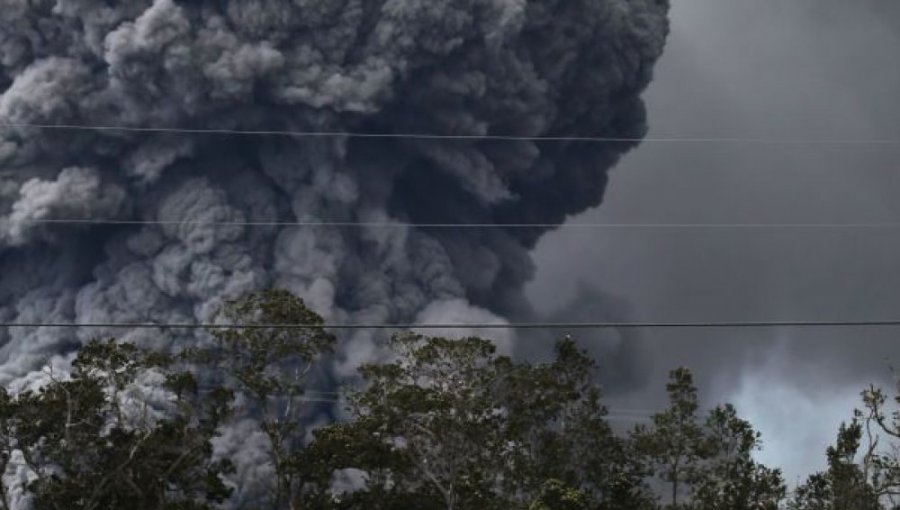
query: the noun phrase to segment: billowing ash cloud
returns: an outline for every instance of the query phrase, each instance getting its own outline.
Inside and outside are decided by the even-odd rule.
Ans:
[[[533,271],[528,252],[545,229],[435,229],[410,226],[422,223],[556,223],[601,201],[607,171],[632,144],[474,140],[372,139],[339,137],[239,136],[122,131],[82,131],[29,128],[22,124],[73,124],[102,126],[481,135],[642,137],[646,128],[640,95],[665,44],[667,0],[141,0],[13,0],[0,9],[0,154],[0,317],[3,321],[118,322],[180,322],[206,319],[222,297],[269,286],[288,287],[334,322],[380,322],[472,318],[482,322],[529,315],[521,290]],[[40,360],[102,331],[14,328],[2,334],[2,380],[24,377]],[[375,352],[367,332],[361,332],[345,341],[341,358],[352,365]],[[241,222],[369,222],[383,225],[343,228],[240,224]],[[70,218],[136,220],[158,224],[67,225],[34,221]],[[169,334],[135,330],[126,334],[137,341],[162,342]]]

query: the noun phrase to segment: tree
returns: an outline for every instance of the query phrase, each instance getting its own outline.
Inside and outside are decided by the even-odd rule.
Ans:
[[[268,440],[271,463],[275,473],[271,495],[273,508],[295,507],[304,484],[295,460],[303,449],[306,431],[303,427],[305,404],[306,380],[322,357],[332,350],[336,338],[322,328],[323,319],[305,306],[301,299],[284,290],[269,290],[257,293],[251,293],[225,303],[219,311],[219,318],[231,327],[217,327],[210,330],[214,345],[185,351],[182,358],[191,362],[208,365],[211,373],[218,377],[224,387],[244,397],[250,404],[243,409],[244,416],[256,420]]]
[[[786,490],[780,471],[766,467],[754,461],[751,454],[760,447],[760,436],[748,422],[739,418],[734,407],[728,404],[711,409],[704,421],[698,415],[698,396],[691,372],[683,367],[671,372],[667,388],[670,403],[668,409],[652,417],[652,427],[638,426],[632,435],[638,453],[649,466],[652,473],[667,485],[670,501],[666,508],[698,510],[776,510],[784,498]]]
[[[529,510],[591,510],[593,506],[591,498],[582,491],[570,487],[558,480],[551,480],[547,481],[544,485],[537,501],[531,506]]]
[[[826,452],[828,467],[826,471],[814,474],[798,489],[790,505],[790,510],[840,510],[849,509],[872,510],[898,507],[895,499],[900,493],[900,462],[897,445],[889,443],[885,446],[880,443],[883,436],[890,440],[900,439],[900,412],[886,412],[887,394],[880,388],[871,385],[862,392],[863,409],[854,411],[853,420],[848,424],[841,424],[835,445],[828,448]],[[900,394],[893,399],[895,403],[900,403]]]
[[[854,420],[849,424],[841,424],[835,445],[827,448],[828,470],[810,476],[804,484],[797,488],[795,495],[789,505],[789,510],[879,510],[883,508],[880,503],[878,494],[867,478],[865,472],[856,461],[863,433],[863,427],[859,420]]]
[[[885,409],[887,397],[883,390],[872,385],[861,393],[865,410],[855,412],[855,419],[862,422],[867,441],[867,447],[862,460],[863,477],[868,482],[879,499],[889,501],[892,508],[900,507],[896,500],[900,495],[900,448],[895,441],[900,438],[900,411],[895,410],[889,414]],[[879,448],[881,433],[895,443],[889,443],[887,448]],[[900,404],[900,379],[897,383],[898,392],[893,399],[895,404]]]
[[[754,461],[751,454],[760,447],[760,434],[754,430],[750,423],[739,418],[734,407],[728,403],[710,410],[704,426],[704,461],[698,471],[692,487],[691,508],[698,510],[715,510],[725,508],[732,510],[777,510],[786,493],[786,487],[779,470],[769,468]]]
[[[340,497],[341,504],[364,501],[368,504],[343,508],[531,509],[556,508],[626,508],[642,494],[640,476],[627,459],[623,440],[616,438],[603,419],[606,410],[599,402],[599,390],[591,381],[593,362],[568,339],[559,343],[555,362],[534,366],[496,355],[493,344],[480,338],[450,339],[400,333],[390,341],[397,359],[391,363],[365,365],[361,371],[366,386],[349,392],[351,422],[319,429],[308,451],[313,457],[305,465],[320,467],[319,480],[328,480],[335,470],[354,468],[364,473],[365,487]]]
[[[696,481],[702,460],[707,456],[704,443],[704,434],[697,415],[698,407],[697,389],[694,385],[692,373],[684,367],[671,371],[666,388],[669,396],[669,408],[652,416],[652,428],[638,426],[632,435],[640,454],[647,460],[651,470],[656,476],[669,486],[668,493],[670,498],[671,508],[679,508],[679,500],[684,488]]]
[[[528,499],[545,498],[548,485],[558,488],[562,483],[569,494],[580,493],[588,495],[596,508],[604,510],[647,508],[651,501],[643,480],[646,474],[627,438],[616,436],[606,419],[607,410],[601,401],[601,391],[592,378],[597,364],[577,347],[569,337],[556,344],[556,359],[551,363],[534,366],[523,364],[516,365],[507,402],[510,407],[510,423],[523,440],[517,452],[518,462],[510,463],[511,471],[505,477],[518,483],[512,490],[528,494]]]
[[[497,455],[505,446],[502,435],[503,407],[497,399],[501,392],[503,372],[509,362],[494,357],[495,347],[489,342],[474,337],[456,341],[440,338],[428,338],[412,334],[401,334],[392,338],[391,345],[399,356],[396,362],[384,364],[370,364],[361,368],[361,374],[369,384],[367,388],[351,394],[351,411],[364,421],[376,426],[374,433],[405,461],[396,474],[398,484],[414,493],[436,493],[447,510],[473,507],[496,508],[504,507],[494,491],[495,475],[503,465]]]
[[[33,479],[25,488],[35,507],[41,509],[96,509],[119,508],[150,509],[211,509],[231,494],[222,479],[232,469],[228,459],[213,460],[211,442],[222,419],[228,414],[231,395],[225,391],[200,396],[190,374],[168,370],[168,358],[146,353],[129,344],[118,344],[112,341],[94,341],[83,347],[74,361],[71,375],[63,376],[47,370],[48,382],[36,390],[11,394],[5,389],[0,390],[0,426],[4,467],[19,457]],[[138,377],[149,372],[164,374],[172,409],[158,414],[135,384]],[[10,491],[4,486],[2,507],[10,508]]]

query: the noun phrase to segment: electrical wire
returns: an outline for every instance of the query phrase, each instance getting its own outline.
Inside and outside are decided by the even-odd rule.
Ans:
[[[603,420],[614,421],[641,422],[647,422],[652,420],[654,414],[658,413],[659,411],[640,409],[629,409],[607,408],[608,413],[602,416]],[[304,402],[338,404],[346,401],[342,398],[314,397],[300,396],[293,399]],[[307,391],[307,393],[318,393],[311,391]],[[334,393],[332,392],[317,392],[320,393]]]
[[[578,223],[580,222],[558,224],[554,223],[409,223],[382,221],[378,222],[322,221],[239,221],[169,220],[109,219],[73,218],[30,218],[14,220],[19,223],[59,225],[104,225],[208,226],[286,226],[319,228],[382,228],[389,229],[422,228],[446,229],[467,228],[481,229],[500,228],[522,229],[533,228],[575,229],[765,229],[900,229],[900,222],[846,223]]]
[[[0,322],[0,327],[15,328],[103,328],[144,329],[285,329],[390,330],[457,329],[598,329],[619,329],[734,328],[767,328],[790,327],[810,328],[829,327],[893,327],[900,326],[900,318],[890,320],[826,321],[730,321],[664,322],[544,322],[522,323],[476,323],[470,324],[448,323],[430,323],[420,324],[410,323],[306,324],[225,324],[203,323],[79,323],[57,322]]]
[[[564,136],[469,134],[395,133],[381,133],[338,131],[313,131],[266,129],[255,130],[247,129],[161,127],[148,127],[113,125],[97,125],[62,123],[0,122],[0,127],[16,129],[32,129],[100,132],[107,131],[123,132],[213,135],[266,136],[279,136],[305,138],[360,138],[391,139],[504,141],[623,143],[675,143],[679,144],[718,143],[762,144],[767,145],[900,145],[900,139],[886,138],[778,138],[756,137],[615,137],[593,136]]]

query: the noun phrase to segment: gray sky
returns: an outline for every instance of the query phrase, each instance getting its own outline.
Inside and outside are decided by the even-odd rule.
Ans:
[[[755,1],[674,0],[670,41],[647,96],[652,137],[900,138],[900,104],[893,98],[900,82],[900,6],[891,0],[842,1],[836,0]],[[573,229],[559,231],[544,239],[535,254],[539,274],[528,292],[537,306],[546,311],[565,306],[581,286],[597,287],[628,302],[635,319],[668,321],[721,320],[852,320],[900,318],[900,230],[667,230],[601,231]],[[614,171],[604,205],[570,221],[622,223],[824,223],[900,222],[900,148],[864,146],[708,144],[643,144]],[[864,384],[889,377],[887,365],[900,363],[899,331],[874,329],[784,330],[654,331],[640,334],[650,383],[646,389],[616,399],[624,407],[657,406],[667,370],[681,364],[694,368],[708,404],[728,399],[763,432],[767,446],[760,458],[783,467],[790,481],[824,465],[824,451],[841,420],[848,418]]]

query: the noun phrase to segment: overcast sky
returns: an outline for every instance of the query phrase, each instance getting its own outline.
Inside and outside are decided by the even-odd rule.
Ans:
[[[894,97],[900,84],[900,9],[893,0],[842,1],[838,0],[674,0],[669,44],[647,96],[651,137],[900,138],[900,103]],[[584,285],[618,296],[629,305],[634,319],[659,321],[748,320],[855,320],[900,318],[900,229],[720,229],[688,230],[561,230],[545,238],[535,253],[539,273],[529,292],[537,307],[548,312],[564,305]],[[571,222],[634,223],[831,223],[900,222],[900,147],[856,145],[647,144],[628,155],[613,173],[604,204]],[[707,404],[728,399],[763,432],[766,447],[760,458],[785,468],[789,482],[824,465],[824,447],[833,440],[839,422],[849,417],[864,384],[889,378],[888,365],[900,363],[900,330],[872,329],[651,331],[639,335],[649,383],[645,389],[615,398],[618,405],[636,408],[657,405],[666,371],[679,364],[694,368]]]

